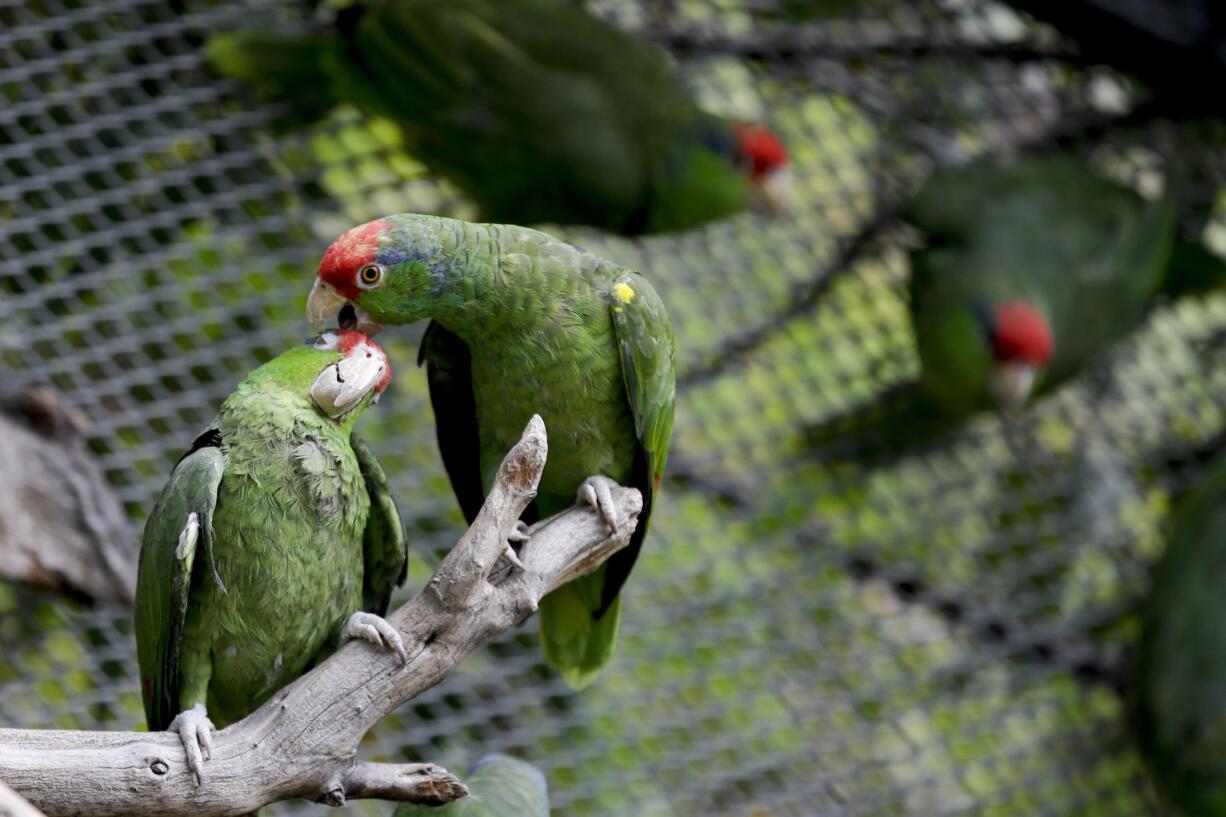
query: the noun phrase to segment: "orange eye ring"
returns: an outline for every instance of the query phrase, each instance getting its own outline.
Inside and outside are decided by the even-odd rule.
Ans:
[[[372,263],[364,265],[358,269],[356,278],[359,286],[365,288],[373,288],[377,286],[381,283],[383,275],[383,270],[381,266],[377,264]]]

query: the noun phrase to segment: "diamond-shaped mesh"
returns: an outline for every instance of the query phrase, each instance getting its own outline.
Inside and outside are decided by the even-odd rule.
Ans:
[[[747,214],[683,234],[628,240],[578,228],[553,231],[651,276],[674,317],[681,373],[673,461],[644,554],[628,587],[618,657],[594,687],[576,695],[541,665],[534,626],[509,634],[371,732],[364,750],[371,759],[428,759],[461,769],[483,752],[511,751],[544,767],[559,815],[1146,814],[1157,809],[1128,730],[1119,679],[1136,634],[1135,606],[1162,541],[1172,496],[1201,466],[1156,455],[1209,438],[1223,426],[1225,300],[1218,296],[1158,309],[1142,330],[1014,424],[979,416],[941,448],[879,468],[828,467],[806,450],[802,429],[860,403],[915,372],[903,287],[908,265],[894,209],[935,164],[1062,141],[1138,186],[1160,182],[1161,157],[1180,152],[1205,179],[1204,213],[1225,176],[1221,133],[1206,126],[1134,123],[1120,116],[1137,91],[1110,71],[1076,66],[1057,32],[983,0],[826,0],[823,15],[799,20],[795,0],[603,0],[591,10],[672,49],[691,88],[712,111],[769,122],[789,142],[798,184],[798,213],[781,222]],[[408,209],[471,218],[474,208],[402,150],[395,127],[346,109],[303,134],[273,135],[270,110],[206,70],[200,48],[209,33],[262,20],[270,25],[301,19],[292,3],[0,0],[0,361],[6,377],[52,384],[93,421],[90,441],[138,526],[175,460],[244,373],[307,335],[302,305],[321,249],[349,225]],[[129,610],[81,607],[17,586],[0,585],[0,724],[111,730],[142,727]],[[421,326],[379,336],[399,368],[388,398],[362,422],[391,476],[412,542],[411,592],[463,529],[436,447],[424,375],[413,367]],[[268,809],[274,815],[322,807],[290,802]],[[1222,244],[1221,222],[1193,228]]]

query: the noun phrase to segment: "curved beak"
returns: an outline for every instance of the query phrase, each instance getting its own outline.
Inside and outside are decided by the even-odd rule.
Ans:
[[[340,419],[353,410],[383,379],[387,366],[384,356],[379,350],[364,342],[360,343],[341,360],[329,365],[322,370],[310,388],[310,396],[320,410],[333,419]]]
[[[989,381],[989,390],[994,399],[1007,411],[1019,411],[1024,408],[1030,397],[1038,372],[1037,367],[1017,360],[998,364],[992,372]]]
[[[795,208],[794,182],[792,171],[788,165],[783,165],[772,170],[760,178],[757,183],[760,193],[761,209],[774,215],[779,216],[790,214]]]
[[[350,302],[330,284],[317,277],[308,298],[307,305],[307,318],[315,332],[321,332],[328,328],[328,324],[334,316],[340,315],[339,323],[342,329],[356,329],[371,338],[384,327],[366,312]]]
[[[347,301],[333,286],[317,278],[308,297],[306,315],[314,331],[321,332],[325,330],[331,318],[337,314]]]

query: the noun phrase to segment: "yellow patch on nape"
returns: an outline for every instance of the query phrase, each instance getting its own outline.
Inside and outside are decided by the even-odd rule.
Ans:
[[[624,303],[629,303],[635,298],[635,292],[629,285],[623,282],[619,282],[614,285],[612,289],[613,293],[618,299]]]

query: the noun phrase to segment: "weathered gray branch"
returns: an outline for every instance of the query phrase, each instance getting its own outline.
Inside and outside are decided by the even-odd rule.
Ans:
[[[0,777],[49,816],[88,814],[97,817],[126,814],[210,817],[244,814],[273,801],[301,797],[337,805],[358,796],[439,804],[463,795],[463,787],[442,769],[426,764],[407,766],[363,763],[354,759],[360,739],[381,718],[443,679],[466,655],[524,619],[548,591],[591,571],[627,543],[643,503],[634,489],[614,490],[619,516],[632,522],[612,536],[599,515],[585,507],[573,508],[535,525],[518,553],[527,570],[491,573],[520,514],[534,496],[548,450],[544,424],[535,416],[500,468],[493,487],[476,521],[440,566],[424,591],[387,617],[402,635],[410,657],[403,666],[394,654],[359,642],[349,643],[315,669],[281,691],[250,716],[216,734],[202,785],[196,786],[177,734],[148,733],[0,730]]]
[[[38,387],[15,388],[3,383],[4,373],[0,370],[0,576],[100,601],[132,602],[135,586],[137,552],[123,507],[108,484],[83,435],[88,421],[54,393]]]

